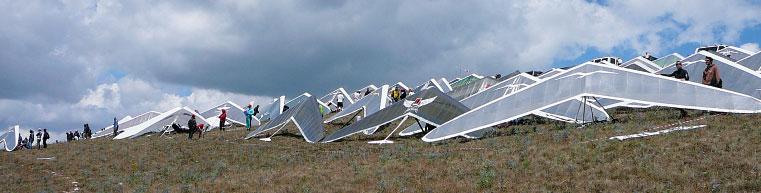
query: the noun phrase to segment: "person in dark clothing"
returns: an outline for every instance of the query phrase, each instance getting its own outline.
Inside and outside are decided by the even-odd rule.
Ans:
[[[75,139],[77,140],[81,139],[81,136],[79,132],[77,131],[75,131],[74,134]]]
[[[677,61],[675,65],[677,69],[673,72],[670,74],[660,74],[664,76],[673,77],[677,79],[690,81],[689,80],[689,75],[687,71],[683,69],[683,66],[681,61]]]
[[[43,148],[47,148],[47,141],[50,137],[49,132],[48,134],[47,129],[44,129],[43,132],[43,140],[42,138],[43,144]]]
[[[197,125],[195,117],[195,115],[191,115],[191,117],[188,121],[187,125],[189,129],[189,139],[193,140],[192,139],[192,138],[197,129]]]
[[[671,77],[673,77],[680,80],[689,81],[689,75],[687,71],[683,69],[683,65],[681,61],[677,61],[675,65],[677,68],[675,71],[670,74],[662,74],[660,75]],[[679,109],[680,113],[680,117],[683,118],[688,117],[688,113],[687,111],[683,109]]]
[[[116,137],[118,133],[119,127],[119,125],[116,117],[114,117],[113,122],[113,136]]]
[[[33,143],[35,139],[34,131],[32,130],[30,130],[30,134],[28,140],[29,138],[28,145],[29,143],[28,147],[30,150],[33,146]]]
[[[89,124],[84,124],[83,133],[83,138],[88,139],[89,139],[91,134],[91,130],[89,126]]]
[[[252,110],[254,111],[252,116],[257,116],[255,115],[259,114],[259,105],[256,105],[254,109]]]
[[[399,96],[400,100],[406,99],[405,98],[407,97],[407,93],[408,93],[407,89],[402,88],[400,92],[400,98]]]
[[[706,57],[705,60],[706,67],[704,70],[702,83],[705,85],[714,86],[712,87],[722,88],[723,84],[721,79],[719,70],[717,66],[713,63],[714,59],[710,57]]]
[[[501,74],[497,74],[493,77],[496,79],[499,79],[503,76]]]
[[[371,92],[370,88],[367,88],[364,94],[364,96],[366,96],[370,94]]]

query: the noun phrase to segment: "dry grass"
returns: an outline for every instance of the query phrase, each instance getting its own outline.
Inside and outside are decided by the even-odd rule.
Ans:
[[[708,124],[707,128],[621,142],[605,140],[591,141],[616,135],[630,134],[673,122],[679,111],[671,109],[644,110],[618,110],[613,116],[619,120],[614,123],[596,124],[581,128],[572,125],[532,119],[525,124],[501,128],[493,136],[480,140],[453,139],[438,143],[425,143],[415,138],[394,138],[398,143],[387,145],[373,145],[365,143],[371,139],[382,139],[386,134],[367,136],[359,134],[340,142],[325,144],[307,144],[292,127],[285,133],[273,137],[273,142],[240,139],[246,134],[245,130],[209,133],[204,139],[189,141],[185,135],[166,137],[151,136],[132,140],[95,140],[52,145],[47,150],[0,153],[0,186],[4,192],[57,192],[73,190],[72,180],[78,182],[83,192],[383,192],[541,192],[548,191],[583,192],[759,192],[761,188],[761,115],[719,115],[689,125]],[[36,160],[40,157],[55,157],[55,160]],[[702,115],[692,111],[694,118]]]

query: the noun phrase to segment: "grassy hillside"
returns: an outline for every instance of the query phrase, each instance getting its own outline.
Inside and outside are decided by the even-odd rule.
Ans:
[[[103,139],[53,145],[44,150],[6,152],[0,153],[0,192],[73,191],[76,183],[82,192],[366,192],[452,192],[579,191],[662,192],[761,191],[761,115],[716,115],[684,125],[708,124],[706,128],[620,142],[604,139],[616,135],[632,134],[677,122],[678,111],[672,109],[618,110],[612,115],[618,120],[612,123],[595,124],[580,128],[571,124],[564,124],[533,118],[522,124],[501,128],[491,136],[481,140],[452,139],[439,143],[426,143],[414,138],[395,138],[397,143],[388,145],[367,145],[369,139],[382,139],[386,134],[367,136],[360,134],[339,142],[327,144],[310,144],[303,141],[294,128],[289,128],[288,133],[275,136],[272,142],[240,139],[248,132],[241,130],[224,132],[214,131],[199,140],[187,140],[186,134],[167,137],[152,136],[131,140],[111,140]],[[699,112],[692,112],[692,119],[707,116]],[[43,157],[56,157],[51,160],[37,160]]]

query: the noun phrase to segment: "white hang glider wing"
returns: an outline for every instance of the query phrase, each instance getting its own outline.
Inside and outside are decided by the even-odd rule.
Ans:
[[[566,72],[525,88],[520,91],[499,98],[459,116],[443,124],[425,135],[422,139],[427,142],[439,141],[486,128],[501,123],[513,120],[543,109],[574,99],[585,96],[626,101],[635,101],[639,103],[678,108],[738,113],[756,113],[761,112],[761,101],[750,96],[740,93],[711,87],[704,85],[686,81],[682,81],[667,77],[622,68],[614,66],[591,63],[586,63],[570,69]],[[573,75],[581,78],[572,78],[558,79],[565,75]],[[593,73],[595,72],[611,72],[609,73]]]
[[[195,115],[197,124],[203,124],[207,126],[210,125],[208,121],[195,111],[187,107],[180,107],[170,110],[137,125],[127,128],[125,128],[123,132],[117,135],[114,139],[121,139],[134,138],[139,137],[145,134],[159,132],[163,131],[174,122],[180,125],[186,125],[188,121],[191,117],[191,115]]]

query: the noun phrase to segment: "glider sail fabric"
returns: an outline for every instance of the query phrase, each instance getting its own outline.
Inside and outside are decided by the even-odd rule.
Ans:
[[[652,62],[659,66],[661,69],[669,66],[674,64],[677,61],[683,60],[684,58],[683,56],[677,53],[672,53],[672,54],[662,57]]]
[[[761,52],[759,52],[755,54],[738,61],[737,63],[738,63],[754,71],[761,71]]]
[[[19,139],[20,129],[18,125],[12,127],[7,129],[2,135],[2,137],[0,137],[4,145],[5,150],[10,152],[16,149],[18,145],[20,138]]]
[[[745,50],[744,49],[731,46],[730,46],[718,51],[718,53],[731,59],[734,61],[737,61],[753,55],[753,53]]]
[[[244,139],[249,139],[267,131],[281,127],[290,122],[294,123],[305,140],[310,143],[316,143],[324,137],[325,130],[322,124],[322,115],[319,110],[320,106],[316,98],[312,96],[307,97],[299,103],[290,108],[278,117],[276,117],[266,124],[258,128],[254,131],[248,134]]]
[[[176,123],[180,125],[186,125],[188,121],[191,117],[191,115],[195,115],[197,123],[207,125],[205,126],[211,125],[202,116],[193,110],[187,107],[178,108],[179,107],[163,113],[149,120],[134,126],[124,129],[124,132],[117,135],[114,139],[121,139],[134,138],[139,137],[145,134],[164,131],[166,127],[170,126],[172,123]]]
[[[613,66],[590,63],[585,63],[556,76],[500,98],[457,117],[447,122],[425,135],[422,139],[427,142],[439,141],[482,129],[501,123],[513,120],[540,110],[583,96],[592,96],[598,98],[607,98],[634,101],[640,103],[679,108],[738,113],[754,113],[761,112],[761,101],[750,96],[739,93],[711,87],[704,85],[675,79],[658,75],[645,73]]]
[[[270,104],[267,111],[262,112],[259,118],[260,122],[269,121],[270,119],[271,118],[276,117],[283,113],[283,109],[285,104],[285,96],[281,96],[279,97],[274,99],[272,103],[270,103]]]
[[[121,121],[117,123],[119,123],[120,130],[123,130],[135,126],[151,119],[161,114],[161,113],[153,111],[149,111],[138,116],[125,121]],[[93,134],[93,138],[97,138],[114,135],[113,134],[113,125],[110,125],[110,126],[106,128],[102,131]]]
[[[649,60],[644,58],[644,57],[639,56],[622,64],[621,67],[640,71],[644,72],[653,73],[657,71],[661,70],[661,67]]]
[[[498,83],[496,79],[490,77],[486,77],[475,81],[470,82],[470,83],[456,88],[449,92],[447,94],[458,101],[468,97],[486,89]]]

